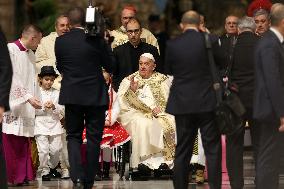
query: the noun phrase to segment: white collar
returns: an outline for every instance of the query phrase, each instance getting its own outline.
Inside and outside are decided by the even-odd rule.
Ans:
[[[276,29],[272,27],[270,27],[270,30],[276,35],[280,42],[281,43],[283,43],[284,39],[281,33]]]
[[[80,26],[76,27],[73,28],[85,30],[83,29],[86,29]]]
[[[193,26],[188,26],[184,29],[184,33],[185,32],[189,30],[194,30],[198,32],[199,32],[198,28]]]

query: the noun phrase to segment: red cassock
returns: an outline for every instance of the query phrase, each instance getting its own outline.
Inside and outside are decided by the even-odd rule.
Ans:
[[[104,129],[101,144],[101,148],[111,148],[111,149],[116,147],[122,145],[130,140],[131,137],[130,136],[126,130],[124,129],[120,123],[116,121],[113,125],[109,126],[105,126]],[[110,99],[110,103],[109,108],[107,112],[108,116],[110,120],[109,121],[111,124],[112,115],[113,101],[114,103],[113,94],[113,89],[110,87],[109,95]],[[86,127],[83,132],[83,134],[82,138],[84,143],[86,142]]]
[[[119,122],[115,122],[112,126],[105,126],[104,129],[101,144],[101,148],[111,148],[111,149],[116,147],[122,145],[130,140],[130,136],[127,131],[123,128]],[[86,127],[83,132],[82,138],[85,143],[86,141]]]
[[[101,148],[107,148],[105,147],[112,148],[122,145],[130,140],[130,136],[127,131],[123,128],[119,122],[115,122],[112,126],[107,126],[104,128],[103,135],[101,143]]]

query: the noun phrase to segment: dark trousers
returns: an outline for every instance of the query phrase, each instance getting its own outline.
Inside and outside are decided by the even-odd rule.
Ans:
[[[255,162],[257,161],[257,157],[256,153],[259,146],[257,136],[258,138],[258,132],[259,130],[256,124],[256,122],[252,117],[252,109],[250,108],[246,108],[246,113],[244,117],[243,125],[237,129],[231,134],[226,136],[226,163],[229,177],[230,183],[232,189],[242,189],[244,186],[243,169],[243,159],[244,143],[245,125],[246,121],[248,121],[250,130],[252,145],[253,145],[254,156]]]
[[[175,118],[176,122],[177,142],[174,164],[173,184],[175,189],[187,189],[189,180],[189,166],[193,150],[194,142],[199,128],[200,128],[201,136],[204,149],[207,161],[208,179],[210,189],[221,189],[221,137],[217,128],[214,122],[214,115],[211,111],[210,113],[201,113],[181,115],[176,115]]]
[[[4,157],[3,145],[2,140],[2,123],[0,123],[0,132],[1,130],[0,137],[0,183],[1,189],[6,189],[8,188],[7,184],[6,169],[6,165]]]
[[[256,189],[279,189],[279,178],[281,151],[281,146],[284,142],[283,138],[283,134],[278,131],[280,124],[279,119],[274,121],[261,121],[257,123],[260,130],[259,135],[259,147],[257,155],[257,159],[256,180]]]
[[[67,139],[67,145],[69,158],[70,168],[70,175],[73,182],[76,182],[78,178],[83,182],[90,184],[94,183],[95,174],[98,169],[99,156],[100,152],[100,144],[102,137],[103,130],[105,119],[105,113],[106,107],[87,106],[75,105],[65,105],[65,115]],[[83,131],[85,125],[86,127],[86,136],[87,140],[86,151],[86,165],[84,168],[82,164],[81,153],[82,135]]]

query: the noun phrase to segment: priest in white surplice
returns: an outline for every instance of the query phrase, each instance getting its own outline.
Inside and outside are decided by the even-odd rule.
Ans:
[[[3,143],[7,169],[8,182],[13,184],[20,185],[33,179],[33,175],[31,161],[31,155],[29,137],[34,137],[35,109],[41,108],[40,93],[37,81],[35,75],[35,56],[33,52],[37,47],[42,37],[41,29],[33,25],[29,25],[24,28],[21,38],[14,42],[8,44],[8,47],[12,64],[13,72],[12,84],[10,94],[10,107],[11,111],[4,114],[2,131],[3,133]]]
[[[132,147],[131,162],[131,166],[134,168],[138,168],[142,165],[144,167],[146,166],[151,169],[158,169],[166,164],[170,167],[172,166],[175,146],[175,126],[174,117],[164,112],[169,92],[171,81],[167,76],[154,71],[155,67],[155,60],[152,54],[148,53],[145,53],[140,56],[139,63],[139,71],[125,78],[121,83],[118,91],[118,95],[121,111],[118,119],[127,130],[131,136]]]

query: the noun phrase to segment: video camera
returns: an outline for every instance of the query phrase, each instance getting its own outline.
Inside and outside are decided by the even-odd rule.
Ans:
[[[89,0],[89,6],[86,11],[86,17],[85,22],[86,20],[86,25],[85,32],[90,36],[99,37],[103,37],[105,36],[105,32],[107,28],[106,23],[106,19],[98,8],[93,6],[92,0]]]

